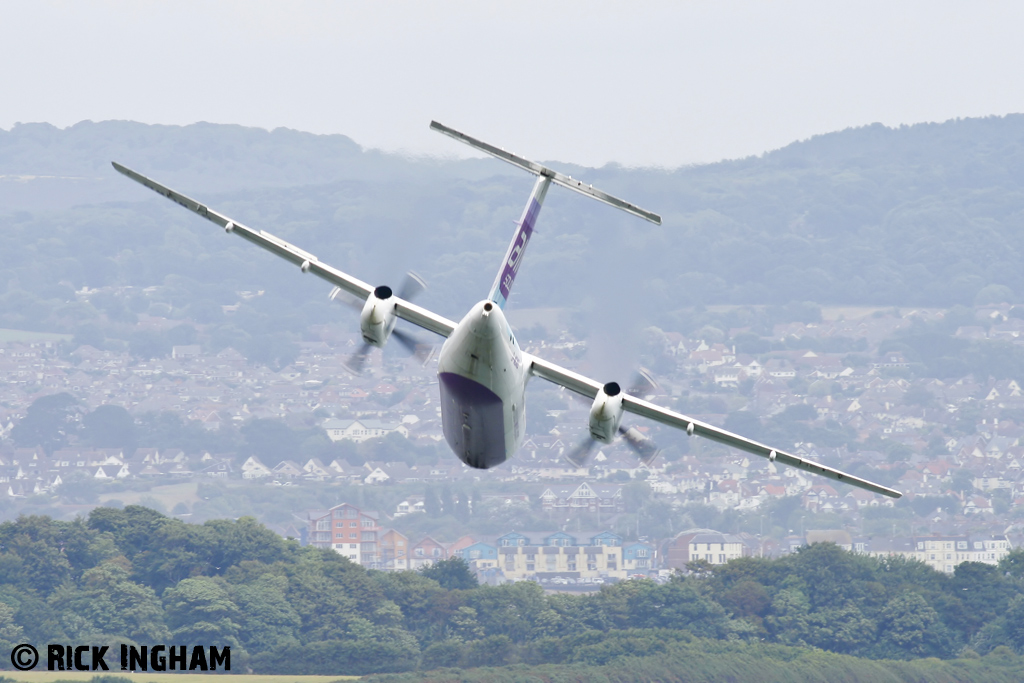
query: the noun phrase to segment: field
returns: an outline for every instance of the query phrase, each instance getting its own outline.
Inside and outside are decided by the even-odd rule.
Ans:
[[[72,339],[72,335],[68,334],[63,334],[39,332],[0,328],[0,343],[19,342],[35,342],[44,341],[56,342],[64,340],[68,341]]]
[[[123,673],[114,671],[108,672],[14,671],[0,671],[0,675],[6,679],[27,683],[52,683],[56,681],[87,681],[98,675],[102,675],[105,679],[116,678],[135,683],[224,683],[227,677],[232,683],[329,683],[342,680],[358,680],[358,676],[300,676],[278,675],[216,674],[172,673]]]
[[[155,486],[147,491],[120,491],[102,494],[98,497],[102,505],[113,499],[121,501],[124,505],[144,504],[143,499],[150,498],[154,499],[162,505],[166,511],[170,511],[179,502],[184,502],[190,506],[202,499],[197,494],[198,483],[193,481],[187,481],[161,486]]]

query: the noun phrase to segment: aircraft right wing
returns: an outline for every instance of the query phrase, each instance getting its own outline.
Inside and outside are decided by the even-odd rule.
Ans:
[[[641,399],[623,393],[623,406],[625,411],[684,431],[691,435],[697,435],[761,457],[858,487],[893,498],[903,497],[901,492],[841,471],[762,444]],[[532,374],[564,387],[591,399],[595,398],[602,387],[602,383],[539,358],[530,356]]]
[[[311,273],[364,301],[373,293],[374,287],[358,279],[319,261],[317,257],[267,232],[250,228],[188,197],[154,181],[116,162],[112,162],[113,167],[122,174],[223,228],[300,267],[301,271]],[[394,296],[397,316],[441,336],[448,337],[456,326],[455,322]]]

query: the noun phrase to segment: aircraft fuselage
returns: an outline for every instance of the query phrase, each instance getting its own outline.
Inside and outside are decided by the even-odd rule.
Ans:
[[[450,447],[463,462],[474,468],[487,469],[500,464],[518,450],[525,434],[525,387],[529,378],[528,363],[514,336],[501,308],[489,300],[479,302],[463,318],[442,346],[438,359],[438,372],[443,432]]]

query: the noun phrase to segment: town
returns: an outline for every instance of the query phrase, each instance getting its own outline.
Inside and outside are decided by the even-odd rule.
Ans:
[[[873,556],[902,555],[948,573],[964,560],[995,564],[1024,539],[1019,524],[1024,506],[1024,393],[1013,374],[1015,354],[1024,349],[1024,314],[1006,304],[952,309],[836,309],[767,327],[747,309],[702,312],[712,322],[687,335],[651,327],[645,331],[643,360],[656,380],[646,398],[706,421],[893,486],[906,495],[895,501],[640,422],[635,425],[663,449],[648,467],[622,444],[599,448],[582,468],[563,457],[587,437],[586,404],[537,379],[530,385],[528,439],[516,459],[490,472],[471,470],[448,453],[441,434],[435,368],[414,357],[371,355],[366,372],[354,376],[344,362],[359,344],[351,325],[312,326],[280,367],[252,362],[234,347],[211,344],[199,323],[140,314],[134,327],[143,337],[186,341],[156,352],[58,334],[6,332],[0,347],[0,470],[6,519],[39,510],[68,519],[99,505],[150,504],[196,522],[218,491],[272,490],[281,501],[231,513],[256,516],[283,535],[335,551],[366,567],[385,570],[416,569],[437,560],[462,556],[486,583],[533,579],[554,587],[592,587],[634,576],[666,577],[670,572],[747,556],[778,556],[819,540]],[[174,422],[190,438],[177,447],[143,442],[103,448],[85,436],[92,416],[114,408],[139,423]],[[520,324],[517,331],[525,350],[569,367],[593,372],[587,342],[549,324]],[[39,398],[69,394],[67,439],[28,447],[19,426]],[[306,437],[278,450],[254,433],[238,438],[254,422]],[[940,349],[943,344],[987,359],[988,376]],[[111,292],[82,290],[81,300]],[[299,488],[317,495],[284,495]]]

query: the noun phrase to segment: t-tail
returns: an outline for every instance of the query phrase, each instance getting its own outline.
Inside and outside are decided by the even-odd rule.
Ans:
[[[489,294],[489,299],[504,309],[527,247],[532,236],[540,210],[548,189],[552,183],[565,187],[660,225],[660,216],[596,189],[578,180],[469,136],[432,120],[430,127],[435,130],[538,176],[499,271]]]

